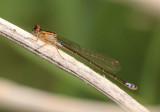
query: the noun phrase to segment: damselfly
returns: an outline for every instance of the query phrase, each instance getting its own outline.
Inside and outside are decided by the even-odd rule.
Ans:
[[[65,49],[80,57],[89,63],[97,68],[111,77],[121,83],[125,86],[133,90],[136,90],[137,88],[138,87],[133,84],[129,83],[122,80],[113,74],[119,71],[121,67],[118,61],[109,57],[105,55],[92,50],[88,49],[77,44],[64,38],[60,37],[58,37],[56,33],[51,32],[40,29],[40,26],[38,25],[36,25],[33,29],[32,31],[35,36],[37,37],[36,41],[38,41],[38,37],[39,38],[46,43],[40,47],[42,47],[48,44],[52,44],[52,45],[60,47]]]

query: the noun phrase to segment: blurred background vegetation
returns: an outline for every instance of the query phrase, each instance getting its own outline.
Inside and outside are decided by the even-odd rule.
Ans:
[[[0,13],[1,17],[31,33],[31,31],[34,25],[39,24],[43,29],[54,32],[61,36],[88,48],[101,52],[119,61],[122,67],[121,71],[116,74],[117,76],[126,81],[134,83],[139,87],[137,91],[133,91],[128,89],[115,81],[111,79],[111,80],[141,103],[152,105],[160,104],[160,96],[159,98],[160,90],[160,50],[159,52],[160,44],[160,32],[159,16],[154,15],[146,12],[139,7],[133,6],[129,4],[118,2],[112,2],[109,0],[41,0],[27,0],[29,1],[16,0],[12,1],[8,0],[0,0]],[[25,85],[47,91],[69,96],[87,99],[94,99],[104,101],[111,101],[99,92],[77,78],[51,64],[18,45],[17,45],[9,40],[0,36],[0,76],[15,81],[20,84]]]

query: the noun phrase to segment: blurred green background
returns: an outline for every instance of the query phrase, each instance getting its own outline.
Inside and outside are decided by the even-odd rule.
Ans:
[[[98,0],[30,0],[26,1],[18,0],[10,1],[12,0],[0,0],[0,14],[2,18],[30,32],[35,24],[39,24],[43,29],[54,32],[61,36],[88,48],[101,52],[119,61],[122,67],[121,71],[116,74],[117,76],[126,81],[134,83],[139,87],[137,91],[130,90],[113,80],[111,80],[141,103],[152,105],[160,104],[160,96],[159,98],[160,90],[159,83],[160,75],[160,29],[159,18],[143,11],[127,4],[123,4],[119,2],[104,1]],[[93,99],[112,102],[102,94],[82,81],[75,77],[44,60],[18,45],[5,38],[0,35],[0,76],[17,82],[21,84],[40,89],[51,92],[79,98],[89,99]]]

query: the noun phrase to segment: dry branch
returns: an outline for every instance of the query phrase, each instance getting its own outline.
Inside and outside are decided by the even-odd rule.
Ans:
[[[10,81],[6,79],[0,78],[0,109],[11,110],[9,111],[20,112],[107,112],[105,111],[112,112],[124,112],[124,110],[120,107],[117,105],[112,103],[100,102],[92,100],[77,99],[75,98],[64,96],[56,94],[50,93],[36,89],[31,88],[21,85],[18,84],[14,82]]]
[[[82,63],[78,61],[64,52],[60,50],[59,51],[63,58],[58,54],[56,49],[54,46],[48,45],[42,48],[37,50],[38,47],[44,44],[44,42],[40,41],[36,42],[30,39],[36,39],[36,37],[20,28],[12,24],[1,18],[0,19],[0,34],[18,44],[29,50],[35,54],[43,58],[62,69],[72,74],[90,85],[95,88],[102,93],[107,96],[122,107],[127,111],[138,112],[147,112],[149,111],[145,108],[130,96],[114,84],[104,77],[95,72],[91,69]]]

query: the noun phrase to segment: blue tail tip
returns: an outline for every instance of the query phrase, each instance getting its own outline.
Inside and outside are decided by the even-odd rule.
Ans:
[[[126,82],[125,85],[129,88],[133,90],[137,90],[138,87],[136,85]]]

